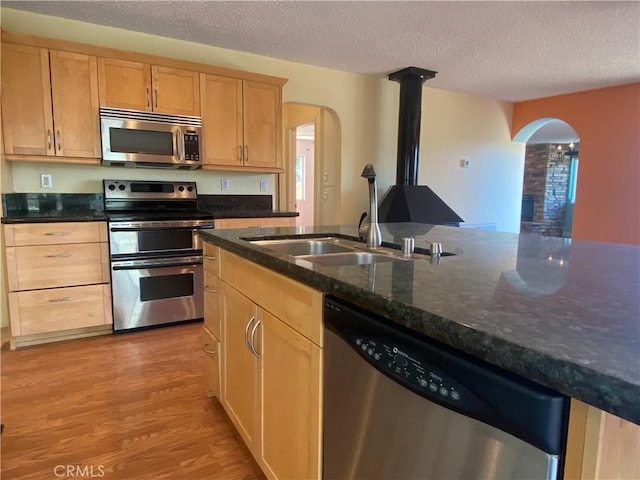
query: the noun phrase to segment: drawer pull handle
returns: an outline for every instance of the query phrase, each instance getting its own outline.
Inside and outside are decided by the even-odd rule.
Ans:
[[[48,232],[44,234],[48,236],[66,236],[70,235],[70,232]]]
[[[71,257],[71,254],[49,254],[51,255],[46,255],[47,258],[66,258]]]
[[[49,302],[54,303],[69,302],[74,300],[74,297],[65,297],[61,298],[55,299],[50,299]]]
[[[206,292],[211,293],[218,293],[217,291],[212,289],[207,285],[206,284],[204,288]]]
[[[204,254],[204,258],[207,260],[216,260],[216,257],[215,256],[205,255]]]
[[[208,354],[214,355],[218,353],[214,350],[210,350],[208,347],[210,346],[207,344],[206,343],[203,347],[203,351]]]

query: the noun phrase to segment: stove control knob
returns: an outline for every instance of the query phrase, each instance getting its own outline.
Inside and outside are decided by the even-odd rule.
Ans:
[[[193,187],[190,186],[186,189],[190,192],[194,191],[193,190]]]
[[[184,191],[184,186],[179,186],[178,189],[181,193],[182,192]]]
[[[116,189],[114,188],[116,188],[114,184],[110,184],[108,187],[108,189],[112,191]]]
[[[120,189],[118,190],[124,191],[126,187],[124,186],[126,185],[120,184],[118,188]]]

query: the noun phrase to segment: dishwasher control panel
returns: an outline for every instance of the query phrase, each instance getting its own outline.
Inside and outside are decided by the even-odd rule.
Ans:
[[[417,351],[412,350],[399,344],[392,343],[385,339],[381,339],[368,336],[357,336],[350,339],[355,349],[364,357],[381,371],[425,397],[436,400],[440,403],[457,405],[461,407],[466,403],[475,403],[474,395],[453,378],[432,364]]]

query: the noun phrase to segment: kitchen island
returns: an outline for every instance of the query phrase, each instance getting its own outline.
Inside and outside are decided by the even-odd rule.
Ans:
[[[436,340],[636,424],[640,424],[640,248],[631,246],[415,224],[381,224],[384,245],[401,245],[403,237],[414,236],[417,248],[427,249],[429,242],[442,242],[444,252],[455,254],[433,261],[426,255],[412,260],[341,266],[320,265],[304,259],[272,252],[265,246],[250,243],[247,239],[265,239],[298,235],[314,237],[332,234],[356,239],[356,230],[353,226],[270,228],[201,232],[203,239],[220,248],[325,294],[333,295]]]

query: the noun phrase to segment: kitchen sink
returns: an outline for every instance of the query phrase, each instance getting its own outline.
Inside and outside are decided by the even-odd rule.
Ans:
[[[275,253],[287,255],[319,265],[334,266],[365,265],[369,264],[396,261],[406,261],[411,259],[424,258],[424,255],[414,254],[410,257],[403,257],[400,251],[385,247],[372,251],[367,249],[364,243],[353,240],[329,236],[317,238],[287,238],[267,240],[255,240],[247,239],[251,244],[264,247]]]
[[[270,250],[279,253],[293,256],[310,255],[319,255],[350,252],[354,252],[354,244],[364,248],[364,244],[334,237],[327,237],[325,238],[299,239],[258,240],[256,241],[251,241],[251,244],[264,246]]]
[[[402,257],[393,255],[386,253],[359,252],[353,251],[352,252],[322,255],[301,256],[300,258],[315,264],[329,266],[338,266],[365,265],[375,263],[398,261],[405,261],[408,259]]]

